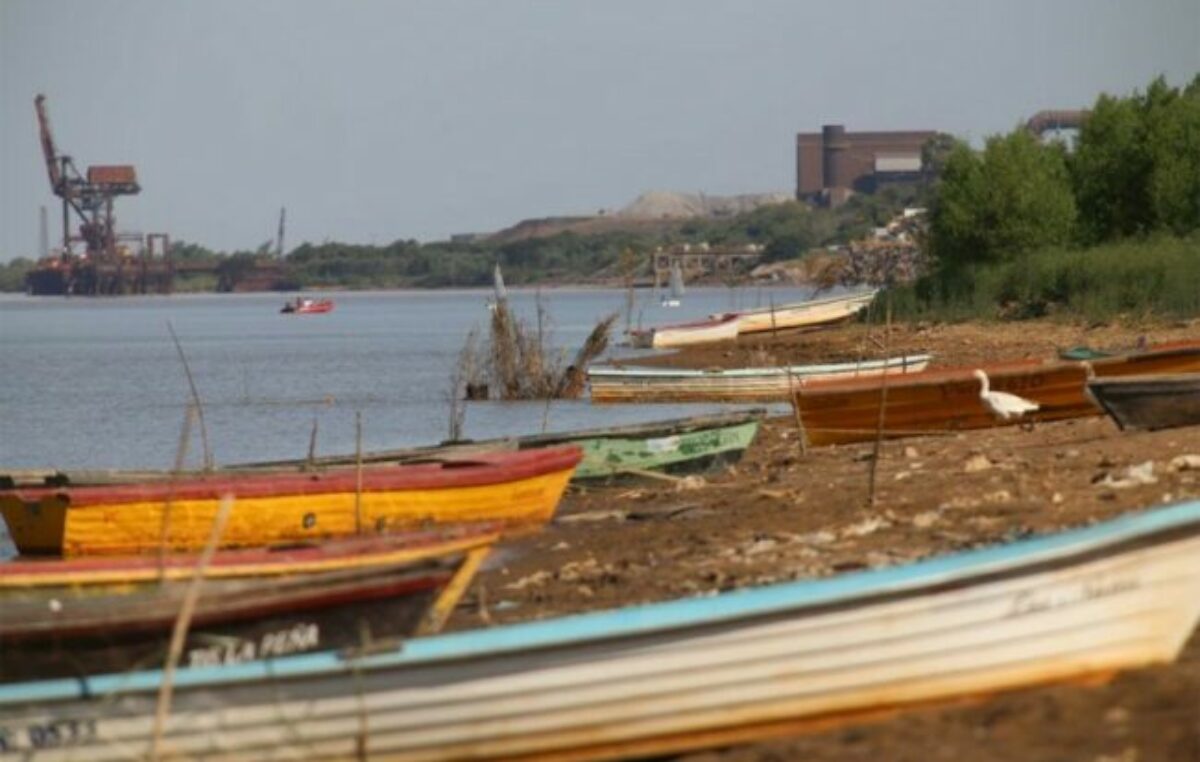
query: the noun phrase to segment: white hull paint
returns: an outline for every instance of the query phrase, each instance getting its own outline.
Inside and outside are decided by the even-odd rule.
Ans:
[[[633,346],[661,349],[736,340],[738,334],[737,321],[731,317],[720,320],[686,324],[670,325],[652,328],[631,335]]]
[[[186,683],[177,689],[165,747],[180,757],[277,759],[354,757],[362,734],[370,758],[429,760],[578,752],[580,756],[686,747],[688,735],[983,693],[1172,660],[1200,618],[1200,534],[1186,535],[1108,552],[1096,547],[1077,549],[1069,560],[1047,553],[1020,563],[990,563],[964,580],[960,571],[929,575],[917,588],[901,581],[859,592],[857,602],[837,598],[761,610],[754,616],[714,617],[679,628],[638,627],[637,615],[625,636],[526,646],[523,638],[507,652],[394,661],[383,666],[368,660],[352,671],[206,686]],[[154,708],[154,692],[117,693],[92,699],[0,703],[0,730],[10,750],[24,749],[29,728],[83,728],[77,747],[43,748],[37,759],[142,759],[147,752]],[[493,629],[480,637],[503,640],[504,633]]]
[[[872,291],[867,293],[794,304],[743,311],[726,315],[716,314],[709,316],[715,319],[732,315],[737,317],[739,335],[781,330],[788,330],[821,326],[849,319],[867,307],[875,297],[876,292]]]
[[[803,380],[828,380],[877,376],[884,373],[884,360],[872,360],[857,363],[793,366],[789,368],[754,368],[712,371],[647,368],[621,368],[593,367],[587,371],[593,402],[787,401]],[[916,355],[888,359],[887,372],[891,375],[919,372],[926,369],[931,358],[927,355]]]

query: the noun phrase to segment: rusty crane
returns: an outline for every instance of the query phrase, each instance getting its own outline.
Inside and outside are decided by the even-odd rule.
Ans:
[[[131,293],[170,292],[172,280],[169,238],[164,234],[123,234],[116,231],[114,202],[117,197],[137,194],[141,190],[133,165],[91,165],[81,174],[71,156],[60,153],[54,141],[44,95],[38,94],[34,101],[39,129],[39,137],[52,192],[62,200],[62,230],[61,249],[57,257],[47,257],[29,275],[28,288],[34,294],[74,294],[93,295]],[[72,214],[78,221],[77,233],[72,231]]]

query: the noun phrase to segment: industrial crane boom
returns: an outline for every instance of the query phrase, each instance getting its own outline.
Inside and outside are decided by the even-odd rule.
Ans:
[[[39,132],[41,145],[52,189],[56,194],[60,194],[62,187],[62,175],[59,163],[59,158],[55,147],[50,125],[49,118],[44,105],[46,98],[43,94],[38,94],[35,98],[35,107],[39,124]]]

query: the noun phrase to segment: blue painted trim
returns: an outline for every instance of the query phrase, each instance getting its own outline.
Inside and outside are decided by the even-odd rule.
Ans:
[[[861,596],[910,588],[1040,561],[1052,557],[1130,539],[1166,529],[1200,523],[1200,500],[1113,519],[1093,526],[940,557],[906,565],[841,575],[826,579],[795,582],[738,590],[718,595],[637,606],[411,640],[399,651],[379,654],[357,661],[358,670],[377,670],[462,658],[495,656],[530,649],[617,638],[696,625],[720,622],[854,599]],[[178,670],[174,680],[176,689],[281,678],[347,673],[350,666],[332,651],[228,666]],[[157,691],[161,670],[98,676],[87,680],[57,679],[0,686],[0,707],[31,702],[68,700],[120,692]]]

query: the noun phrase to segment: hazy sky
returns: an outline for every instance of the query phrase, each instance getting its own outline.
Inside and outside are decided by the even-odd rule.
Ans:
[[[525,217],[585,213],[621,206],[646,189],[663,189],[721,194],[794,188],[794,133],[841,121],[850,129],[939,129],[974,139],[1009,128],[1038,109],[1087,106],[1100,91],[1126,93],[1161,73],[1178,85],[1200,70],[1200,0],[910,0],[906,2],[688,1],[523,2],[120,1],[0,0],[0,260],[37,253],[37,206],[49,205],[53,240],[58,207],[49,190],[37,141],[33,96],[45,92],[58,145],[80,164],[136,163],[144,192],[118,204],[121,228],[161,232],[221,249],[252,248],[274,235],[279,206],[288,206],[289,245],[327,239],[376,243],[496,229]]]

